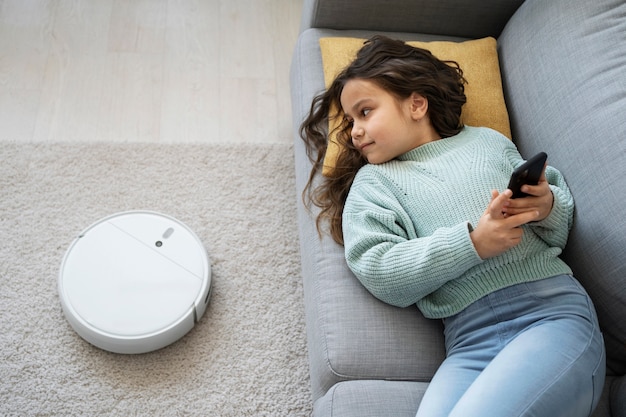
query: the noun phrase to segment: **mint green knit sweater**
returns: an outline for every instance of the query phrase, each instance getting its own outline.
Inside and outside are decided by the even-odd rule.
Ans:
[[[510,173],[524,161],[512,142],[497,132],[486,128],[466,127],[457,135],[420,146],[392,161],[378,165],[368,164],[359,171],[350,190],[343,213],[343,231],[347,263],[361,282],[374,296],[387,303],[402,307],[416,304],[427,318],[442,318],[456,314],[475,301],[496,290],[519,283],[537,280],[561,274],[571,274],[570,268],[558,257],[566,243],[573,216],[574,201],[561,174],[551,166],[546,169],[546,176],[555,198],[551,214],[544,220],[524,226],[524,237],[519,245],[494,258],[483,260],[477,254],[470,238],[470,232],[485,210],[490,200],[492,188],[502,191],[507,187]]]

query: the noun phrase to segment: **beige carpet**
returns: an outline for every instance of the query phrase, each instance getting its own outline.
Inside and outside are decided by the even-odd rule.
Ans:
[[[292,149],[287,145],[276,144],[232,145],[77,144],[0,144],[0,415],[188,416],[308,416],[311,412],[296,220]],[[105,352],[87,343],[74,332],[63,315],[57,291],[58,270],[65,251],[80,231],[106,215],[133,209],[153,210],[179,218],[194,230],[206,246],[212,263],[213,291],[209,307],[198,325],[179,341],[156,352],[140,355],[122,355]]]

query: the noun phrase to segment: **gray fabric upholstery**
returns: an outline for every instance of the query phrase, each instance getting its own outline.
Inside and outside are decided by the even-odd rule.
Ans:
[[[472,38],[491,36],[497,37],[509,18],[524,0],[491,0],[475,1],[459,0],[437,1],[423,1],[389,0],[385,1],[375,0],[345,1],[329,0],[304,1],[303,28],[354,29],[366,29],[374,31],[406,32]]]
[[[607,346],[607,360],[610,373],[622,375],[626,372],[626,220],[624,209],[624,187],[626,174],[626,8],[624,0],[607,0],[591,2],[584,0],[555,0],[549,2],[527,1],[509,22],[499,40],[499,49],[507,103],[513,126],[514,138],[524,155],[529,156],[540,150],[548,152],[550,163],[562,171],[576,200],[576,219],[564,257],[595,302]]]
[[[622,0],[528,0],[515,12],[521,1],[425,0],[360,1],[304,0],[303,29],[293,54],[291,84],[297,193],[301,192],[309,176],[310,165],[297,129],[311,107],[312,97],[325,88],[318,39],[324,36],[345,36],[367,38],[376,32],[404,40],[461,40],[488,34],[497,36],[505,91],[515,141],[525,157],[541,150],[547,151],[551,164],[562,170],[577,200],[577,218],[564,256],[591,295],[597,307],[608,348],[609,372],[603,397],[593,417],[625,417],[626,309],[626,223],[622,196],[626,175],[626,2]],[[398,309],[379,302],[364,290],[345,265],[343,249],[327,237],[320,239],[315,226],[315,211],[309,213],[299,198],[298,215],[310,367],[315,416],[414,415],[424,389],[444,355],[440,322],[425,320],[415,308]]]
[[[326,395],[314,403],[314,415],[321,415],[349,417],[379,417],[383,416],[406,417],[414,417],[419,403],[427,387],[427,383],[390,381],[352,381],[338,383],[330,389]]]
[[[626,417],[626,377],[621,377],[612,382],[611,386],[610,395],[611,400],[610,403],[610,409],[612,417]]]

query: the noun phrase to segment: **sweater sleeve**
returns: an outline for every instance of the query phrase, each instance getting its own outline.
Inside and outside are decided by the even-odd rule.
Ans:
[[[343,215],[343,225],[346,259],[349,267],[365,287],[376,297],[386,303],[400,307],[407,307],[417,302],[451,280],[459,277],[469,269],[482,262],[475,250],[470,237],[469,223],[461,223],[451,227],[438,228],[429,236],[418,236],[408,215],[391,190],[392,185],[379,183],[371,181],[355,181],[345,205]]]

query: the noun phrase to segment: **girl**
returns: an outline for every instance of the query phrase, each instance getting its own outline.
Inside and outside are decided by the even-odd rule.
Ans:
[[[513,199],[511,190],[505,189],[513,169],[524,161],[511,141],[491,129],[463,126],[460,117],[465,98],[463,74],[457,63],[440,61],[429,52],[378,35],[366,42],[351,65],[339,74],[329,88],[314,99],[310,114],[300,128],[314,166],[305,192],[310,202],[322,208],[316,222],[328,221],[333,239],[344,246],[347,263],[362,284],[378,299],[401,308],[415,304],[427,318],[443,319],[447,354],[419,406],[417,417],[589,416],[597,403],[604,383],[604,346],[594,309],[587,293],[571,275],[571,270],[558,256],[564,247],[573,218],[573,199],[559,171],[547,165],[538,185],[521,188],[529,197]],[[332,117],[342,118],[337,137],[342,147],[333,171],[314,187],[314,181],[322,167],[327,142],[326,123]]]

